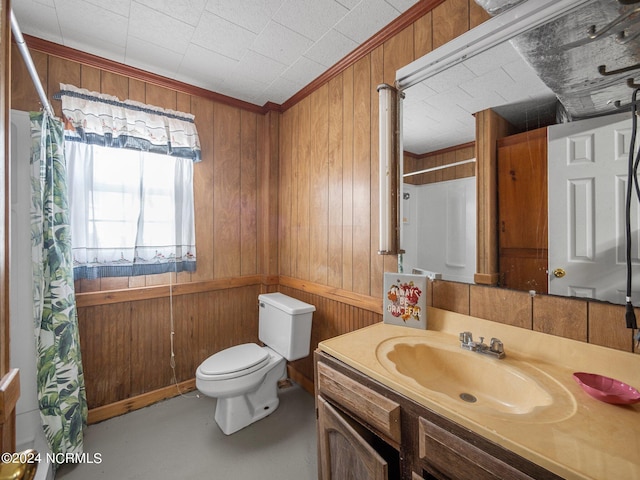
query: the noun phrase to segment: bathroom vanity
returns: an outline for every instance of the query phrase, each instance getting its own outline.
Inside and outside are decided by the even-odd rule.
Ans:
[[[508,326],[436,309],[428,308],[428,330],[418,330],[381,323],[321,342],[315,354],[319,460],[319,479],[515,479],[640,479],[640,405],[612,405],[595,400],[582,391],[572,377],[574,371],[595,372],[622,380],[636,387],[640,386],[640,356]],[[488,337],[498,336],[504,344],[507,358],[500,360],[461,349],[458,334],[464,330]]]

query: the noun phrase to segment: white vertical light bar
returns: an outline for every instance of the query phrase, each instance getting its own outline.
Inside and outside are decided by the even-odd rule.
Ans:
[[[398,254],[398,246],[399,180],[398,141],[399,131],[398,104],[398,91],[393,87],[387,84],[378,85],[379,98],[379,214],[379,254],[384,255]]]

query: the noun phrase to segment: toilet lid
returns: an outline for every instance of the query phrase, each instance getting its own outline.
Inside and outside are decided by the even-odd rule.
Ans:
[[[209,357],[201,364],[200,368],[201,372],[207,375],[220,375],[238,372],[250,369],[253,371],[259,368],[269,360],[269,355],[266,350],[254,343],[248,343],[231,347],[221,351]]]

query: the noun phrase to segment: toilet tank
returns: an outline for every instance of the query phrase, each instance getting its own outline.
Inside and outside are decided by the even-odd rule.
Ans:
[[[310,349],[310,344],[312,317],[315,310],[314,306],[280,293],[259,294],[259,339],[266,345],[284,357],[288,360],[295,360],[308,356]]]

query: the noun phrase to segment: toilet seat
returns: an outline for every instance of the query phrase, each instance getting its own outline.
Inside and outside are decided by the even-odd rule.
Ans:
[[[269,362],[270,355],[267,350],[254,343],[248,343],[231,347],[216,353],[208,358],[199,366],[199,372],[213,380],[221,380],[246,375],[260,369]]]

